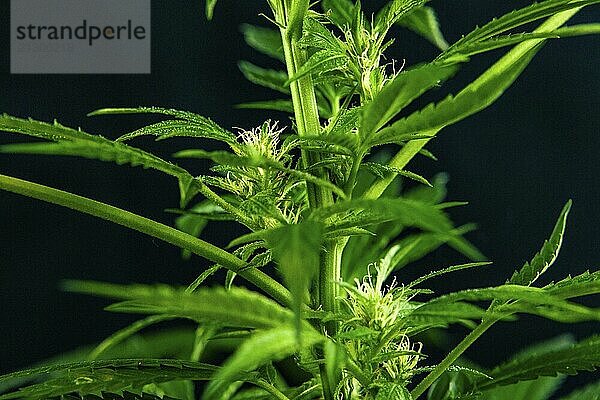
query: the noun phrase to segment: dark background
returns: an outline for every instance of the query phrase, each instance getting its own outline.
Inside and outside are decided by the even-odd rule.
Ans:
[[[569,197],[575,201],[560,259],[544,281],[597,268],[600,263],[600,190],[597,181],[600,171],[596,154],[600,146],[600,68],[600,37],[585,37],[549,42],[506,96],[482,113],[444,130],[430,147],[440,160],[418,159],[410,169],[428,177],[441,170],[449,173],[449,200],[469,200],[471,205],[452,211],[456,223],[477,222],[480,229],[468,237],[496,263],[490,268],[458,274],[434,284],[437,291],[501,283],[517,268],[532,257],[551,230],[560,209]],[[125,282],[188,284],[206,264],[203,260],[181,261],[177,248],[95,218],[16,195],[0,192],[0,372],[7,372],[81,345],[96,342],[133,319],[127,316],[101,311],[106,301],[62,293],[57,286],[65,277]],[[201,0],[152,1],[152,75],[11,75],[9,71],[9,1],[0,2],[0,112],[48,121],[56,118],[62,123],[113,138],[157,119],[146,116],[85,117],[87,113],[100,107],[154,105],[189,110],[210,117],[225,127],[254,127],[267,118],[287,119],[285,115],[235,110],[234,103],[271,98],[273,94],[244,80],[235,63],[243,58],[267,66],[271,61],[246,46],[237,28],[244,22],[267,23],[257,14],[264,2],[220,0],[212,23],[205,20]],[[176,181],[157,172],[80,159],[0,155],[0,173],[26,179],[94,198],[170,224],[174,218],[163,209],[177,206],[178,193]],[[470,356],[485,365],[501,361],[509,351],[567,331],[580,338],[599,331],[599,324],[560,325],[534,318],[524,318],[517,324],[498,326],[474,346]],[[453,42],[476,26],[510,10],[527,5],[529,1],[433,1],[448,41]],[[397,30],[397,41],[390,53],[395,59],[405,59],[408,65],[433,58],[436,49],[411,33]],[[433,96],[438,98],[465,85],[505,52],[499,51],[476,58],[462,69],[456,80]],[[459,255],[444,249],[406,273],[413,274],[464,261]],[[237,233],[231,225],[211,224],[203,238],[219,245]],[[133,144],[166,155],[190,143],[185,140],[159,143],[142,139]],[[600,21],[600,7],[586,9],[571,23]],[[195,173],[206,170],[206,163],[186,165]],[[2,143],[17,141],[21,138],[6,134],[0,137]],[[465,332],[457,330],[455,340]],[[599,305],[597,298],[587,303]]]

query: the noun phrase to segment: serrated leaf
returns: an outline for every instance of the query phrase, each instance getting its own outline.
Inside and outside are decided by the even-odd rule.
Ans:
[[[119,393],[125,390],[135,389],[140,391],[145,384],[178,380],[209,380],[217,370],[215,366],[187,361],[167,359],[121,359],[119,360],[104,360],[69,363],[31,369],[0,376],[0,383],[23,377],[33,377],[52,373],[52,377],[44,382],[21,388],[17,391],[1,395],[0,399],[4,400],[24,398],[44,399],[55,396],[60,396],[74,392],[83,395],[105,392]]]
[[[422,184],[432,187],[432,184],[425,178],[417,174],[410,171],[400,169],[388,166],[388,165],[370,162],[365,162],[361,164],[361,167],[367,170],[372,173],[379,178],[383,178],[389,174],[394,173],[413,180]]]
[[[486,52],[500,48],[517,44],[527,40],[540,39],[554,39],[572,37],[584,35],[596,34],[600,33],[600,24],[595,24],[584,24],[561,28],[548,32],[534,33],[522,33],[496,37],[482,41],[463,45],[447,55],[443,59],[450,61]]]
[[[412,114],[405,118],[393,123],[390,127],[382,129],[377,136],[378,142],[386,143],[394,137],[415,134],[422,132],[436,132],[447,126],[457,122],[486,108],[499,98],[506,88],[512,84],[529,63],[535,54],[536,48],[514,58],[509,65],[496,65],[491,68],[479,78],[460,92],[455,96],[450,96],[436,104],[433,103],[423,109]]]
[[[544,287],[547,292],[557,297],[565,299],[590,295],[600,293],[600,271],[592,272],[587,271],[582,274],[574,277],[570,276],[556,283],[553,283]]]
[[[175,316],[181,318],[188,318],[196,321],[213,322],[232,327],[269,328],[293,321],[293,313],[264,296],[246,289],[233,287],[229,291],[222,288],[200,288],[192,293],[166,286],[122,285],[83,281],[67,281],[65,287],[68,291],[118,299],[128,300],[106,308],[111,311],[132,313]]]
[[[504,15],[491,21],[483,26],[476,29],[464,37],[448,48],[447,53],[450,54],[467,45],[482,41],[533,21],[554,15],[561,12],[598,3],[600,2],[599,0],[546,0],[523,8]]]
[[[286,94],[290,94],[289,86],[287,85],[288,77],[287,72],[262,68],[246,61],[241,61],[237,64],[241,72],[242,72],[246,79],[255,84],[280,92]]]
[[[508,309],[512,313],[523,311],[524,312],[535,312],[535,309],[529,306],[550,306],[560,309],[564,312],[569,312],[584,315],[593,320],[600,320],[600,314],[598,311],[572,303],[550,295],[543,289],[518,285],[505,284],[501,286],[464,290],[443,295],[430,301],[430,303],[451,303],[457,301],[482,301],[497,300],[505,302],[516,300],[520,301],[505,308],[500,307],[497,311]],[[522,308],[520,302],[524,303]]]
[[[562,243],[566,224],[566,220],[572,204],[570,199],[563,208],[559,216],[556,224],[548,241],[545,241],[541,250],[534,257],[530,263],[526,263],[520,270],[515,272],[507,283],[519,285],[529,286],[555,262]]]
[[[188,111],[184,111],[159,107],[136,107],[134,108],[107,108],[99,109],[89,113],[88,116],[113,115],[142,114],[156,114],[169,116],[199,124],[203,124],[206,122],[206,118],[200,115]]]
[[[136,321],[124,328],[119,330],[111,335],[100,343],[92,350],[88,356],[89,361],[99,358],[99,356],[111,348],[128,339],[146,327],[176,318],[170,316],[160,315],[158,316],[150,316],[140,320]]]
[[[490,265],[493,264],[490,262],[479,262],[475,263],[462,264],[449,267],[440,270],[434,271],[419,278],[413,281],[406,286],[411,287],[418,285],[427,280],[444,275],[450,273],[466,269]]]
[[[351,0],[323,0],[321,3],[323,10],[330,19],[339,27],[343,27],[351,24],[354,7],[354,5]]]
[[[193,158],[210,159],[216,163],[224,165],[240,166],[262,168],[270,168],[284,172],[299,179],[312,183],[316,185],[325,187],[331,190],[342,198],[346,198],[343,190],[327,180],[315,176],[309,173],[298,169],[288,168],[279,162],[258,156],[252,157],[248,157],[240,156],[230,152],[224,151],[215,151],[211,152],[200,149],[189,149],[175,153],[173,157],[180,158]]]
[[[312,55],[298,70],[295,75],[290,77],[286,83],[288,84],[310,74],[316,73],[316,76],[320,76],[332,71],[343,69],[347,66],[347,56],[342,53],[329,50],[321,50]]]
[[[123,143],[111,141],[100,136],[93,135],[63,126],[57,123],[50,124],[29,119],[28,120],[2,115],[0,119],[0,131],[19,133],[55,142],[56,143],[36,143],[14,144],[0,146],[0,152],[78,156],[87,158],[155,169],[177,178],[179,182],[182,205],[188,199],[193,177],[184,169],[176,165],[144,151],[127,145]]]
[[[379,133],[378,137],[392,137],[396,135],[416,134],[420,132],[437,132],[443,128],[459,121],[484,109],[490,105],[501,96],[506,89],[512,84],[525,68],[537,52],[543,40],[537,39],[522,43],[491,67],[478,78],[455,96],[451,96],[436,104],[431,104],[420,111],[416,112],[384,129]],[[555,29],[566,20],[565,16],[559,16],[555,19],[551,19],[534,32],[546,32]]]
[[[600,366],[600,337],[595,336],[562,349],[554,350],[540,351],[534,354],[529,354],[525,357],[519,357],[497,367],[490,372],[493,380],[480,383],[477,388],[481,390],[489,389],[493,387],[514,383],[525,380],[530,380],[542,376],[557,376],[557,374],[574,375],[581,371],[592,371]]]
[[[451,67],[433,64],[427,64],[414,68],[399,74],[389,83],[384,88],[371,102],[366,105],[362,113],[361,122],[359,131],[362,138],[367,141],[381,128],[393,118],[405,107],[424,93],[436,85],[452,76],[458,69],[454,66]]]
[[[503,400],[507,399],[516,400],[547,400],[560,386],[564,380],[562,376],[557,377],[540,377],[534,380],[526,381],[522,381],[514,384],[495,388],[484,392],[484,400]]]
[[[293,104],[291,100],[278,99],[276,100],[256,101],[237,104],[235,108],[244,109],[255,109],[268,110],[279,111],[288,113],[293,114],[294,112]]]
[[[121,142],[142,136],[157,136],[157,141],[176,137],[183,137],[206,138],[215,140],[230,144],[237,144],[236,137],[230,132],[220,127],[209,119],[206,119],[206,123],[202,124],[193,123],[188,121],[180,120],[170,120],[162,121],[158,123],[143,127],[132,132],[123,135],[116,140]]]
[[[428,327],[445,327],[451,324],[460,323],[464,323],[467,321],[477,321],[485,317],[497,317],[506,320],[514,320],[514,318],[508,317],[491,312],[469,303],[461,302],[439,304],[433,303],[427,303],[418,306],[411,313],[409,317],[414,329],[421,331]]]
[[[302,331],[302,340],[298,341],[296,329],[288,327],[282,326],[277,328],[258,332],[243,343],[232,356],[228,359],[209,385],[207,387],[204,393],[203,399],[218,399],[219,394],[232,383],[240,378],[236,377],[242,372],[249,372],[268,362],[273,361],[280,360],[296,353],[303,348],[311,346],[324,340],[324,337],[313,330],[306,329]]]
[[[359,226],[364,223],[369,222],[369,224],[379,223],[387,221],[397,221],[406,226],[416,226],[436,232],[447,232],[452,229],[451,223],[445,214],[434,207],[413,201],[399,198],[395,199],[382,198],[375,200],[371,200],[357,199],[338,203],[334,205],[314,211],[312,218],[323,221],[332,216],[338,214],[352,212],[360,212],[359,214],[348,217],[345,223],[343,219],[335,225],[337,228],[355,226]]]
[[[310,0],[295,0],[289,4],[286,15],[287,19],[286,33],[292,37],[298,39],[302,36],[303,21],[304,21],[310,6]]]
[[[600,400],[600,382],[596,382],[588,385],[571,393],[568,395],[560,398],[560,400]]]
[[[244,36],[246,43],[253,48],[264,54],[284,62],[284,55],[281,35],[278,31],[271,29],[247,24],[243,24],[240,29]]]
[[[436,13],[432,7],[422,6],[415,9],[398,20],[398,24],[411,30],[425,38],[441,50],[445,50],[448,46],[448,44],[444,38],[440,28]]]
[[[375,28],[377,31],[385,33],[390,27],[403,17],[415,9],[421,6],[429,0],[390,0],[377,14],[375,21]]]
[[[323,24],[314,18],[309,17],[304,20],[304,31],[302,39],[299,41],[299,45],[308,48],[313,48],[319,50],[329,50],[333,52],[344,52],[344,47],[341,41],[334,36],[330,30],[326,28]]]
[[[383,386],[379,388],[377,395],[374,400],[412,400],[412,396],[408,390],[405,386],[401,384],[388,382],[388,383],[383,384]]]
[[[299,224],[288,225],[269,231],[266,236],[266,240],[270,247],[273,257],[277,262],[285,283],[292,295],[294,309],[296,317],[296,328],[300,336],[302,306],[307,302],[308,289],[319,269],[322,235],[322,225],[312,221],[307,221]]]

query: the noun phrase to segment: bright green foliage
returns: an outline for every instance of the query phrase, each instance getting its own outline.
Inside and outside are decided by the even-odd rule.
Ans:
[[[8,381],[22,377],[32,378],[41,375],[52,374],[52,378],[42,383],[29,386],[16,392],[0,396],[2,400],[26,398],[45,399],[75,392],[82,395],[93,394],[100,394],[104,392],[119,393],[125,390],[135,390],[141,392],[144,386],[151,383],[157,383],[183,379],[198,380],[208,380],[216,372],[216,367],[204,364],[185,361],[162,359],[120,359],[114,360],[90,361],[56,365],[49,367],[43,367],[2,376],[0,382]]]
[[[600,383],[594,383],[596,384],[591,384],[581,389],[576,391],[565,397],[562,397],[561,400],[596,400],[600,399]]]
[[[588,272],[538,287],[534,283],[557,260],[571,203],[566,203],[550,236],[539,252],[504,284],[435,293],[425,286],[429,281],[465,269],[481,274],[490,263],[465,237],[475,226],[455,226],[449,215],[452,208],[466,203],[446,201],[446,176],[425,177],[406,167],[419,154],[435,159],[425,146],[439,131],[490,106],[511,86],[548,39],[600,33],[599,23],[562,27],[579,10],[600,0],[544,0],[499,17],[448,45],[433,9],[426,0],[391,0],[373,15],[365,13],[359,0],[267,0],[272,27],[241,26],[248,45],[283,65],[265,68],[243,60],[238,67],[250,82],[274,90],[280,98],[241,104],[241,108],[285,111],[295,117],[289,128],[270,120],[253,129],[230,131],[205,117],[189,112],[153,107],[101,109],[89,115],[156,114],[164,119],[111,140],[64,126],[0,115],[0,131],[24,134],[46,141],[0,145],[0,152],[77,156],[158,170],[178,179],[181,197],[175,229],[101,202],[0,174],[0,188],[97,216],[180,247],[186,259],[198,255],[212,262],[186,288],[73,281],[64,283],[68,291],[116,299],[106,310],[145,315],[95,346],[47,362],[44,366],[0,377],[0,399],[157,398],[200,399],[363,400],[548,400],[567,376],[600,368],[600,339],[596,336],[575,343],[562,338],[528,349],[489,371],[463,359],[465,351],[496,322],[513,322],[518,314],[528,314],[563,323],[599,322],[600,310],[574,302],[579,298],[600,293],[600,272]],[[516,46],[461,91],[407,115],[404,109],[428,91],[439,90],[472,56],[507,46]],[[195,147],[178,151],[173,158],[208,159],[215,165],[197,177],[175,164],[124,143],[144,135],[160,140],[184,136],[199,141]],[[400,66],[384,55],[393,42],[389,31],[395,26],[410,29],[442,51],[434,60],[418,65]],[[414,280],[403,279],[401,270],[446,244],[473,262],[460,261],[449,267],[427,268]],[[430,337],[459,324],[470,332],[437,364],[429,361]],[[246,230],[224,250],[200,239],[210,223],[239,223]],[[147,327],[178,319],[190,320],[196,329],[164,331],[153,336],[139,334]],[[563,400],[599,400],[597,384],[579,390]],[[225,149],[210,152],[201,146],[204,140],[219,141]],[[221,366],[201,363],[217,353],[226,356]],[[205,1],[207,18],[212,19],[217,0]],[[514,32],[547,17],[535,31]],[[228,271],[222,285],[215,285],[221,269]],[[383,145],[397,152],[387,156],[377,150]]]
[[[535,255],[531,263],[526,263],[520,271],[514,273],[508,283],[528,286],[535,282],[539,276],[545,272],[555,261],[561,246],[566,224],[566,219],[572,203],[570,200],[562,210],[557,223],[550,237],[549,241],[545,242],[540,252]]]

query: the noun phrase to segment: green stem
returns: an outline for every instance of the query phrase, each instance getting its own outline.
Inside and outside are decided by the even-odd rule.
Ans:
[[[307,60],[306,51],[299,46],[298,41],[302,34],[302,15],[294,15],[295,21],[290,21],[290,13],[295,6],[301,11],[308,11],[308,1],[304,3],[300,0],[285,0],[280,3],[283,7],[283,15],[280,14],[277,22],[281,24],[281,34],[288,76],[294,77]],[[321,135],[321,128],[313,80],[310,74],[294,81],[290,85],[298,134],[301,137]],[[328,245],[321,257],[321,263],[317,287],[318,301],[326,312],[336,310],[337,294],[337,283],[341,274],[341,253],[336,242]],[[333,195],[331,190],[307,182],[307,192],[310,207],[314,209],[333,204]],[[325,400],[334,400],[329,380],[325,371],[321,371],[321,379]],[[302,162],[305,169],[319,161],[319,155],[302,150]],[[335,331],[335,323],[326,326],[327,331],[331,336]],[[317,174],[320,178],[327,179],[325,171],[318,171]]]
[[[441,363],[436,366],[434,370],[429,373],[417,386],[411,393],[413,399],[416,399],[424,393],[473,343],[491,327],[498,319],[494,318],[492,319],[484,320],[459,343],[444,359]]]
[[[219,264],[238,274],[270,295],[279,302],[287,305],[291,303],[291,296],[288,290],[276,281],[258,269],[246,269],[247,264],[233,255],[207,242],[168,226],[130,212],[97,201],[49,187],[7,176],[0,174],[0,189],[30,197],[69,208],[104,219],[146,234],[190,251],[195,254]]]
[[[358,174],[363,157],[362,155],[355,157],[352,161],[351,170],[348,179],[344,188],[345,193],[347,198],[351,199],[354,188],[355,187]]]
[[[212,190],[205,184],[199,179],[194,179],[193,183],[200,193],[220,207],[225,211],[229,213],[240,223],[244,225],[248,228],[254,231],[261,229],[251,218],[249,218],[237,208],[232,205]]]
[[[330,383],[329,375],[327,371],[326,366],[325,364],[320,364],[319,367],[321,379],[322,392],[323,394],[324,400],[335,400],[333,393]]]
[[[321,267],[319,287],[320,291],[320,302],[324,310],[332,312],[337,312],[337,300],[339,296],[339,286],[338,284],[341,280],[341,263],[343,248],[346,242],[342,240],[336,240],[326,244]],[[335,321],[331,321],[326,326],[328,334],[332,336],[336,334],[338,325]]]
[[[290,83],[290,87],[298,135],[302,137],[320,135],[321,129],[315,91],[312,78],[310,74]],[[300,32],[292,32],[287,27],[289,20],[286,14],[280,22],[284,26],[280,29],[288,76],[292,78],[306,61],[306,52],[298,44],[298,39],[301,35],[301,26],[289,28],[300,29]],[[307,182],[308,197],[311,208],[316,208],[333,203],[333,197],[330,190]],[[305,169],[319,161],[317,155],[302,150],[302,162]],[[289,7],[284,6],[285,12],[289,12]]]
[[[351,374],[356,378],[361,385],[365,388],[369,387],[371,385],[372,381],[364,372],[351,358],[346,361],[346,367]]]
[[[408,142],[393,158],[388,165],[391,167],[398,169],[403,169],[419,152],[427,143],[431,139],[420,139]],[[386,177],[377,179],[363,195],[363,198],[368,199],[376,199],[380,197],[386,189],[392,182],[396,178],[398,174],[394,173],[390,173]]]
[[[289,398],[278,389],[267,381],[263,379],[258,379],[258,380],[251,382],[253,383],[257,386],[263,389],[273,396],[275,399],[282,400],[290,400]]]

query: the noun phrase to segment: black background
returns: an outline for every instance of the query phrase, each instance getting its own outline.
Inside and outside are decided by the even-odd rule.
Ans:
[[[452,211],[456,223],[477,222],[480,229],[468,237],[495,263],[491,268],[461,273],[431,284],[439,291],[501,283],[537,251],[551,230],[559,210],[569,197],[575,201],[560,259],[544,281],[597,268],[600,263],[600,186],[596,183],[600,170],[596,153],[600,147],[600,68],[600,37],[585,37],[549,42],[505,96],[485,111],[443,131],[430,147],[440,160],[417,159],[410,169],[428,177],[441,170],[449,173],[449,200],[468,200],[471,205]],[[203,260],[182,261],[174,247],[92,217],[16,195],[0,192],[0,372],[7,372],[81,345],[96,342],[133,319],[129,316],[102,312],[105,301],[60,292],[57,284],[66,277],[124,282],[188,284],[206,264]],[[113,138],[157,119],[146,116],[85,117],[87,113],[100,107],[154,105],[189,110],[210,117],[225,127],[254,127],[267,118],[287,119],[284,115],[233,109],[234,103],[271,98],[273,94],[244,80],[235,63],[243,58],[266,66],[272,62],[246,46],[238,29],[243,22],[266,24],[258,10],[264,11],[263,1],[220,0],[212,23],[205,20],[201,0],[152,1],[152,75],[11,75],[9,69],[9,0],[0,2],[0,112],[49,121],[56,117],[61,123]],[[0,172],[94,198],[170,224],[174,218],[163,210],[178,205],[177,182],[157,172],[71,158],[0,155]],[[524,318],[517,324],[496,326],[468,354],[486,366],[501,361],[509,351],[567,331],[580,338],[599,331],[599,324],[560,325],[534,318]],[[434,0],[446,38],[451,42],[497,15],[527,5],[529,1]],[[410,65],[433,58],[436,49],[412,33],[398,30],[390,55]],[[462,69],[455,81],[433,95],[434,99],[461,88],[504,53],[499,51],[476,58]],[[460,256],[444,249],[406,272],[410,276],[463,261]],[[235,226],[212,223],[203,238],[221,245],[237,233]],[[133,144],[166,155],[191,143],[185,140],[158,143],[142,139]],[[600,8],[585,9],[571,23],[600,21]],[[185,164],[196,174],[206,170],[207,163]],[[0,136],[1,143],[18,141],[18,137],[7,134]],[[466,332],[457,329],[455,340]],[[599,305],[597,298],[587,303]]]

